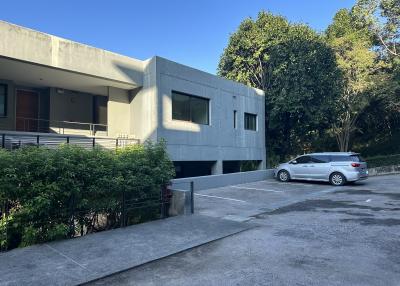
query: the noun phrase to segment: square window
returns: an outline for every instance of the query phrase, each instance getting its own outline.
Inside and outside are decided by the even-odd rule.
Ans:
[[[179,120],[187,121],[200,124],[209,125],[209,99],[199,97],[172,91],[172,119]]]
[[[182,94],[176,93],[172,93],[172,118],[178,120],[190,121],[190,97]]]
[[[245,130],[251,130],[256,131],[257,129],[257,115],[248,113],[245,113],[244,116],[244,124]]]
[[[209,113],[208,109],[209,103],[207,99],[196,97],[191,97],[190,102],[191,117],[191,121],[195,123],[208,125],[209,123]]]

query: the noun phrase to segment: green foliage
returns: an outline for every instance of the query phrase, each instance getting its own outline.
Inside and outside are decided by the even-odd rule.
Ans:
[[[243,172],[253,171],[258,170],[260,162],[259,161],[247,160],[245,161],[241,161],[240,164],[240,171]]]
[[[400,0],[358,0],[352,9],[352,13],[355,17],[355,22],[357,25],[367,27],[374,37],[375,43],[385,57],[400,57],[400,52],[398,46],[400,39]]]
[[[326,39],[330,46],[334,49],[338,65],[342,73],[342,92],[337,101],[336,120],[333,125],[333,131],[336,137],[340,151],[348,151],[351,143],[350,140],[357,126],[357,121],[360,114],[368,104],[370,100],[370,91],[378,80],[379,74],[377,71],[384,66],[384,63],[378,59],[378,55],[371,48],[373,43],[372,36],[367,28],[362,26],[358,25],[353,14],[348,9],[341,9],[336,14],[331,25],[328,28],[326,32]]]
[[[118,227],[121,222],[121,201],[123,194],[127,200],[142,199],[159,195],[161,187],[167,184],[174,175],[174,168],[165,151],[165,144],[161,142],[156,144],[150,143],[119,149],[115,152],[100,149],[88,150],[72,145],[65,145],[55,149],[28,147],[11,152],[0,150],[0,202],[6,203],[2,208],[2,218],[0,222],[0,243],[5,247],[11,248],[80,235],[87,233]],[[158,206],[150,211],[146,209],[130,212],[129,222],[139,222],[156,217],[159,213]]]
[[[340,92],[340,75],[332,49],[326,44],[323,38],[306,25],[289,23],[285,18],[261,11],[256,20],[248,19],[244,20],[235,33],[231,35],[229,43],[220,60],[218,71],[221,76],[247,84],[265,91],[266,97],[266,129],[268,158],[281,161],[293,155],[318,148],[316,143],[326,132],[332,121],[334,107],[333,103]]]
[[[399,165],[400,165],[400,154],[395,154],[397,155],[381,156],[377,156],[366,158],[366,162],[368,163],[368,167],[371,168],[384,166]]]
[[[369,154],[382,154],[382,152],[398,152],[399,148],[398,140],[400,117],[400,60],[398,51],[400,35],[400,0],[359,0],[351,10],[342,9],[337,12],[332,23],[323,35],[318,34],[306,25],[289,23],[284,17],[261,11],[256,19],[245,19],[231,36],[228,45],[221,57],[218,69],[219,75],[264,90],[266,95],[266,126],[267,158],[270,166],[289,157],[309,151],[357,150]]]

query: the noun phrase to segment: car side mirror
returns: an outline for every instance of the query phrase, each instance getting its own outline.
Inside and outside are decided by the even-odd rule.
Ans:
[[[293,164],[295,164],[299,163],[295,160],[294,160],[289,163]]]

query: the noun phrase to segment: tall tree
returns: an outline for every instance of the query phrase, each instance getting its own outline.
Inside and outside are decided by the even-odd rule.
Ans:
[[[343,88],[342,93],[337,103],[337,120],[333,126],[333,130],[337,140],[340,151],[348,151],[350,144],[351,135],[355,130],[358,117],[363,110],[369,103],[368,94],[369,89],[373,87],[374,83],[374,75],[376,74],[379,63],[376,53],[371,49],[372,45],[372,40],[371,35],[366,27],[359,26],[350,11],[346,9],[341,9],[335,15],[332,23],[328,28],[326,32],[327,41],[335,51],[337,62],[342,72],[343,78]]]
[[[374,37],[376,49],[381,52],[381,57],[387,64],[385,73],[386,77],[384,81],[381,81],[381,87],[386,95],[385,100],[390,111],[400,112],[400,0],[358,0],[352,11],[358,24],[367,27]]]
[[[358,0],[352,11],[356,21],[360,24],[366,26],[376,38],[377,44],[381,46],[384,52],[388,53],[391,56],[400,57],[400,51],[399,47],[400,41],[400,0]]]
[[[332,122],[334,102],[340,91],[340,76],[332,49],[325,43],[321,36],[305,25],[289,23],[284,17],[278,16],[265,12],[260,12],[257,19],[247,19],[243,21],[236,32],[231,35],[229,43],[221,57],[218,70],[219,75],[264,90],[266,106],[266,133],[268,157],[269,162],[284,160],[290,155],[294,155],[317,148],[315,144],[328,128]]]

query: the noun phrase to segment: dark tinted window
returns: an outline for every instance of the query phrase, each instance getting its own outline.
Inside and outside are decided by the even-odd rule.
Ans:
[[[328,155],[313,155],[312,157],[312,161],[315,163],[326,163],[330,162],[330,159]]]
[[[178,120],[190,121],[195,123],[204,124],[209,124],[209,100],[207,99],[189,95],[173,91],[172,92],[172,118]]]
[[[7,86],[5,85],[0,85],[0,117],[3,117],[7,115]]]
[[[302,156],[296,159],[297,163],[301,164],[310,163],[311,163],[311,157],[309,156]]]
[[[246,130],[252,130],[256,131],[257,127],[257,115],[248,113],[244,113],[244,126]]]
[[[358,155],[352,155],[350,156],[352,161],[355,162],[364,162],[365,160]]]
[[[363,162],[359,155],[332,155],[331,158],[332,161],[335,162],[341,162],[345,161],[348,162]]]

